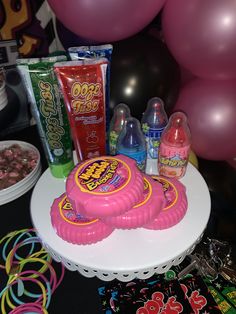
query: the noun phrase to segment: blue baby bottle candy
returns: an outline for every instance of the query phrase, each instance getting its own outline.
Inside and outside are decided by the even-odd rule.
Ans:
[[[158,159],[158,154],[160,142],[161,135],[168,122],[168,118],[164,108],[164,104],[162,100],[157,97],[152,97],[148,102],[146,110],[143,115],[141,122],[142,130],[145,137],[147,148],[147,159]]]
[[[127,156],[135,160],[139,169],[144,172],[145,172],[146,162],[146,144],[144,136],[142,132],[140,123],[136,118],[132,117],[128,118],[127,118],[126,122],[118,138],[117,145],[117,154],[122,154]]]
[[[129,107],[125,104],[121,103],[116,106],[115,105],[114,112],[112,118],[110,122],[109,135],[109,147],[110,155],[116,155],[117,147],[117,140],[124,126],[125,122],[125,121],[129,116],[130,118],[130,111]]]

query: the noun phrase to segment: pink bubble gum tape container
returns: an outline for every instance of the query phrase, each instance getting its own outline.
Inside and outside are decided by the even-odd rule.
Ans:
[[[107,217],[103,219],[104,222],[113,227],[123,229],[131,229],[141,227],[151,221],[157,216],[164,206],[166,201],[163,192],[162,185],[148,176],[143,176],[144,184],[144,188],[142,200],[130,210],[121,215],[113,217]]]
[[[76,211],[88,217],[99,217],[97,218],[119,215],[131,209],[131,208],[142,200],[144,187],[143,178],[141,172],[137,169],[136,162],[128,157],[122,155],[118,155],[114,157],[108,156],[103,156],[91,159],[81,163],[75,167],[75,168],[67,178],[66,189],[67,196]]]
[[[156,230],[166,229],[171,227],[175,225],[180,222],[186,213],[188,205],[185,186],[179,181],[173,178],[168,178],[160,176],[152,176],[152,178],[162,184],[163,189],[166,200],[166,204],[157,217],[151,222],[144,226],[144,228]]]
[[[66,195],[64,192],[59,198],[55,199],[51,207],[51,221],[54,228],[59,237],[68,242],[75,244],[82,244],[82,245],[95,243],[102,240],[111,234],[113,230],[113,228],[107,225],[98,219],[94,218],[87,218],[75,212],[71,204],[68,200]]]

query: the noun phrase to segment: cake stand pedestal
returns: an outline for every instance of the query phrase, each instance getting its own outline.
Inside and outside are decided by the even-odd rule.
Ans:
[[[109,281],[115,279],[126,282],[135,278],[144,279],[151,277],[155,273],[163,273],[169,270],[172,265],[177,265],[182,262],[186,255],[190,254],[201,239],[209,218],[211,205],[208,188],[203,178],[196,168],[189,163],[186,175],[180,180],[187,188],[188,209],[186,214],[182,221],[173,227],[166,230],[157,231],[149,230],[142,228],[131,230],[116,230],[108,237],[100,242],[90,245],[75,245],[66,242],[57,235],[51,224],[50,215],[50,208],[54,199],[65,192],[65,180],[53,178],[48,168],[38,180],[33,192],[31,202],[31,217],[38,234],[42,241],[45,248],[56,261],[61,262],[70,270],[74,271],[76,270],[86,277],[97,277],[105,281]]]

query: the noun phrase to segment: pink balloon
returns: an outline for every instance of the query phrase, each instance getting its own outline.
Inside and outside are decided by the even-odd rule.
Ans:
[[[165,2],[165,0],[95,0],[48,0],[51,7],[60,21],[70,30],[78,35],[88,39],[103,42],[109,42],[121,40],[137,33],[150,23],[153,18],[159,13]]]
[[[236,156],[236,142],[235,138],[236,132],[236,80],[218,81],[198,79],[194,79],[183,87],[180,92],[179,97],[173,111],[179,110],[183,111],[187,114],[192,137],[192,148],[197,155],[203,158],[211,160],[226,160]]]
[[[229,79],[236,78],[236,0],[168,0],[163,10],[162,21],[163,32],[166,43],[169,49],[179,64],[190,70],[194,74],[202,78],[211,79]]]
[[[236,157],[228,160],[226,160],[228,164],[236,170]]]
[[[183,86],[192,80],[193,79],[197,77],[195,76],[188,70],[182,67],[180,67],[181,77],[181,86]]]

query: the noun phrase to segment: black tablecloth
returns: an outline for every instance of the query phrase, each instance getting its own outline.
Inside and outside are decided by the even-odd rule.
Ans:
[[[229,241],[233,247],[233,251],[235,254],[235,240],[236,196],[235,190],[236,186],[236,170],[225,162],[208,161],[199,159],[199,170],[206,181],[210,191],[212,204],[210,219],[206,230],[205,235],[210,237]],[[79,273],[66,270],[65,276],[63,282],[53,295],[48,312],[52,314],[92,314],[101,313],[100,309],[100,300],[97,293],[97,288],[102,285],[102,281],[96,278],[89,279],[82,276]],[[1,217],[0,220],[0,239],[9,232],[20,229],[33,227],[30,217],[30,201],[33,188],[29,192],[15,200],[7,204],[0,206]],[[47,168],[47,165],[36,127],[35,126],[24,129],[16,134],[12,134],[0,140],[21,140],[31,143],[39,149],[41,156],[43,171]],[[6,284],[3,271],[0,271],[0,290]]]

